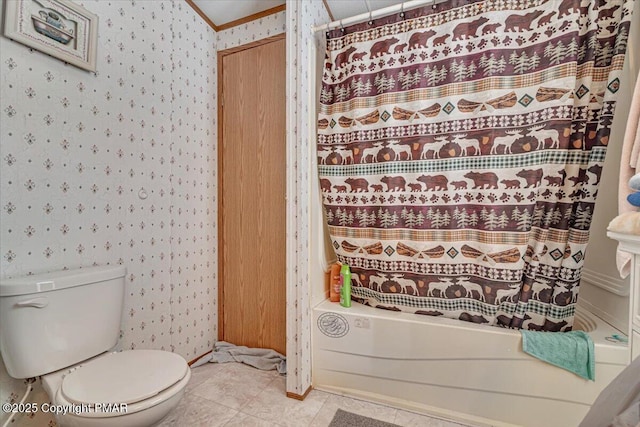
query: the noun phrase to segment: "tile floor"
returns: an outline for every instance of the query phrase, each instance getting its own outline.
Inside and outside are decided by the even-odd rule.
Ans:
[[[296,427],[324,427],[328,426],[338,408],[355,413],[407,427],[465,427],[460,424],[429,417],[394,408],[345,397],[313,389],[304,401],[299,401],[285,397],[285,377],[281,377],[274,371],[261,371],[239,363],[231,363],[219,364],[209,363],[194,369],[184,397],[179,405],[160,425],[161,427],[176,426],[236,426],[259,427],[287,426]]]

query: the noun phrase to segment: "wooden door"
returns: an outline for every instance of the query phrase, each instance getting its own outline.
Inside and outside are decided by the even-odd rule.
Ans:
[[[285,227],[286,134],[285,85],[285,39],[280,39],[229,54],[221,51],[222,105],[220,183],[221,187],[220,214],[220,260],[219,338],[230,343],[252,347],[271,348],[285,355],[286,346]]]

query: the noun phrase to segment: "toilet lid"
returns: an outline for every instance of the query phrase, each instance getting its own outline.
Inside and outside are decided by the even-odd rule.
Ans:
[[[137,350],[114,353],[85,363],[64,377],[60,391],[66,399],[79,404],[86,403],[123,403],[130,404],[147,399],[161,392],[181,380],[186,374],[189,368],[185,360],[179,355],[165,351],[153,350]]]

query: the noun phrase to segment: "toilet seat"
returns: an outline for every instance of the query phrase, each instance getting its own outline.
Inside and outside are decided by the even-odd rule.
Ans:
[[[190,378],[190,369],[182,357],[173,353],[156,350],[134,350],[109,354],[83,363],[64,376],[62,383],[56,394],[56,404],[64,404],[127,404],[127,412],[86,412],[76,415],[84,417],[111,417],[135,413],[152,407],[170,398],[183,389]]]

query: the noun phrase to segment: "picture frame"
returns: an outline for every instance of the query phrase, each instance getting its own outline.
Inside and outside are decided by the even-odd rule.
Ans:
[[[69,0],[7,0],[5,10],[4,33],[6,37],[83,69],[95,72],[96,68],[98,24],[98,16]]]

